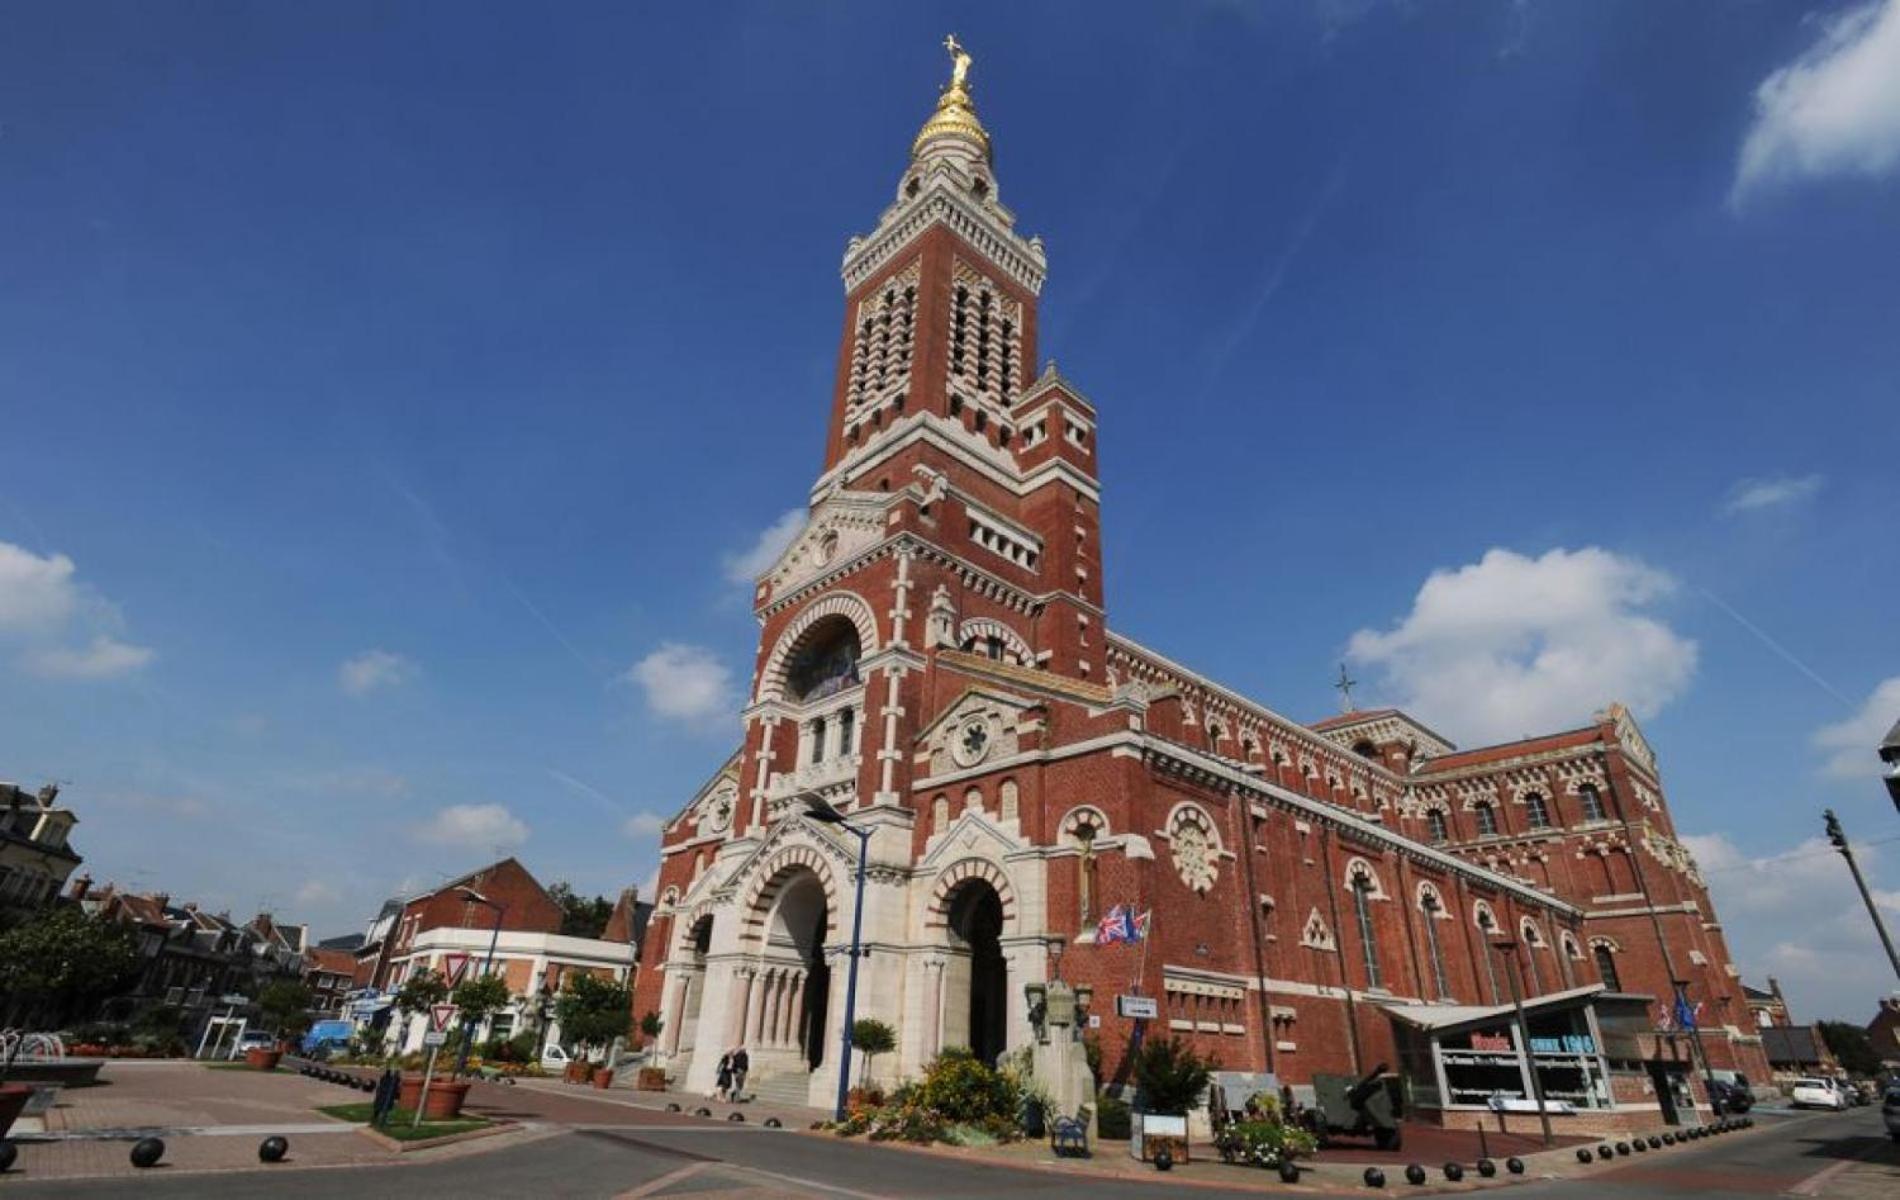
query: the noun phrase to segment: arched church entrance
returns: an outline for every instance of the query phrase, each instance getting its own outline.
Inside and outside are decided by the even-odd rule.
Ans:
[[[823,883],[810,869],[801,869],[789,876],[780,889],[768,924],[767,943],[761,975],[765,983],[758,999],[752,1040],[758,1049],[779,1052],[793,1069],[816,1069],[824,1060],[831,972],[822,950],[829,916]]]
[[[948,898],[947,910],[950,954],[945,966],[942,1046],[966,1046],[979,1061],[993,1064],[1006,1048],[1008,983],[1006,962],[999,942],[1004,922],[1002,901],[995,888],[982,879],[965,880]]]
[[[689,1053],[696,1048],[700,1013],[704,994],[706,975],[706,956],[710,948],[714,917],[709,913],[701,917],[689,928],[687,936],[690,970],[680,1015],[680,1034],[678,1048],[681,1053]]]

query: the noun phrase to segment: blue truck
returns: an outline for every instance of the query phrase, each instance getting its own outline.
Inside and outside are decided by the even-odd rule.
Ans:
[[[307,1056],[322,1058],[335,1048],[347,1046],[354,1032],[354,1025],[348,1020],[327,1020],[314,1023],[301,1042],[302,1052]]]

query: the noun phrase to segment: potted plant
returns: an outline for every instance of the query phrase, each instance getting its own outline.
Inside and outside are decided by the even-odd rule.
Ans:
[[[666,1087],[666,1076],[664,1068],[657,1066],[642,1066],[636,1074],[636,1089],[644,1091],[664,1091]],[[657,1012],[650,1010],[639,1019],[638,1030],[646,1042],[656,1044],[664,1026],[664,1021]]]
[[[259,995],[258,1003],[260,1011],[271,1028],[280,1035],[280,1043],[274,1047],[258,1047],[246,1050],[245,1061],[255,1069],[268,1071],[276,1068],[283,1054],[282,1038],[308,1024],[307,1012],[313,1000],[310,990],[297,980],[281,979],[266,986]]]
[[[878,1055],[888,1053],[895,1049],[895,1033],[889,1025],[875,1018],[863,1018],[854,1022],[852,1029],[852,1045],[861,1056],[859,1085],[848,1094],[851,1103],[882,1104],[881,1096],[874,1100],[870,1097],[879,1095],[866,1085],[872,1058]]]
[[[556,1000],[555,1013],[564,1039],[570,1039],[579,1052],[592,1047],[608,1047],[627,1034],[631,1025],[631,991],[625,985],[584,973],[570,975]],[[593,1074],[594,1064],[578,1052],[577,1058],[588,1072],[577,1081],[585,1082]],[[607,1064],[610,1082],[612,1064]]]
[[[1134,1153],[1146,1162],[1165,1149],[1175,1163],[1189,1162],[1188,1113],[1200,1100],[1211,1080],[1214,1061],[1199,1056],[1189,1045],[1177,1038],[1148,1041],[1135,1062],[1141,1109],[1134,1124]]]

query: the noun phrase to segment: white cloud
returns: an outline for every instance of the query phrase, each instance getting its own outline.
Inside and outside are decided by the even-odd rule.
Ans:
[[[295,900],[301,906],[309,907],[334,903],[342,898],[341,893],[333,886],[321,880],[313,879],[304,882],[295,893]]]
[[[151,649],[133,645],[100,633],[84,648],[54,646],[31,651],[24,661],[29,670],[45,678],[88,680],[109,678],[133,672],[148,664],[155,655]]]
[[[477,805],[452,805],[440,809],[426,822],[415,830],[417,837],[426,842],[444,846],[489,850],[514,848],[525,842],[530,832],[528,827],[500,803]]]
[[[1434,571],[1417,593],[1412,610],[1389,631],[1359,630],[1349,641],[1348,656],[1382,671],[1384,697],[1457,739],[1484,743],[1575,726],[1612,700],[1621,700],[1639,717],[1651,716],[1685,688],[1696,666],[1697,646],[1643,611],[1672,593],[1675,582],[1665,573],[1597,547],[1573,550],[1558,548],[1534,559],[1501,548],[1488,551],[1478,563]]]
[[[735,584],[752,585],[758,576],[773,564],[805,526],[809,515],[804,508],[795,508],[784,513],[758,534],[752,546],[743,552],[726,555],[722,561],[726,580]]]
[[[348,658],[338,668],[338,684],[348,695],[361,696],[382,688],[399,686],[413,678],[419,669],[411,660],[402,655],[380,649],[371,649]]]
[[[1754,118],[1741,149],[1730,202],[1737,205],[1759,188],[1782,181],[1840,175],[1881,176],[1900,165],[1900,0],[1874,0],[1846,12],[1820,19],[1821,33],[1817,41],[1791,63],[1774,71],[1756,89]]]
[[[41,557],[13,544],[0,541],[0,633],[37,634],[59,631],[78,606],[78,590],[74,581],[75,563],[64,555]]]
[[[658,716],[688,722],[701,722],[724,717],[736,711],[737,699],[729,670],[710,651],[698,646],[667,642],[635,664],[622,677],[628,682],[637,683],[643,690],[648,708]]]
[[[635,840],[644,840],[658,836],[664,828],[666,823],[664,818],[652,813],[639,813],[626,818],[622,825],[622,831],[628,837]]]
[[[1867,781],[1878,775],[1883,768],[1876,749],[1887,732],[1900,717],[1900,676],[1893,676],[1879,683],[1858,712],[1845,720],[1819,729],[1812,736],[1813,745],[1828,756],[1822,771],[1826,776],[1840,780]]]
[[[1738,964],[1749,982],[1762,987],[1766,975],[1775,974],[1790,993],[1799,1020],[1840,1018],[1864,1022],[1873,997],[1892,987],[1892,979],[1867,912],[1843,860],[1819,835],[1787,848],[1756,857],[1743,851],[1726,834],[1685,835],[1683,840],[1702,868]],[[1900,918],[1900,892],[1873,887],[1875,901],[1891,922]],[[1877,882],[1881,859],[1877,846],[1857,843],[1856,854],[1865,872]]]
[[[123,621],[116,607],[76,580],[76,564],[66,555],[40,556],[12,543],[0,542],[0,634],[24,646],[19,664],[30,673],[49,679],[96,680],[124,675],[146,666],[155,656],[154,650],[129,643],[115,635]],[[75,634],[89,639],[77,646],[68,640]]]
[[[1799,477],[1780,476],[1742,479],[1731,487],[1722,506],[1723,514],[1729,515],[1792,504],[1810,498],[1819,491],[1824,482],[1824,477],[1818,474]]]

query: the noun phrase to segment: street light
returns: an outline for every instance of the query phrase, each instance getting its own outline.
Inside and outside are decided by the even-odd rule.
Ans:
[[[1518,981],[1515,954],[1518,943],[1507,937],[1499,937],[1489,943],[1501,954],[1509,956],[1505,972],[1510,989],[1516,1024],[1535,1102],[1537,1107],[1544,1146],[1548,1149],[1554,1145],[1554,1138],[1537,1064],[1534,1057],[1528,1025]]]
[[[1871,894],[1853,853],[1851,845],[1837,816],[1831,808],[1824,811],[1824,827],[1830,843],[1845,859],[1896,975],[1900,975],[1900,955],[1887,929],[1879,908]]]
[[[494,909],[496,913],[489,946],[481,973],[486,976],[491,971],[497,947],[499,934],[506,909],[505,905],[490,899],[469,887],[463,886],[456,889],[463,897],[473,903]],[[457,1077],[465,1072],[470,1050],[470,1041],[473,1029],[473,1020],[464,1016],[461,1043],[456,1071]]]
[[[1900,811],[1900,721],[1896,721],[1881,743],[1878,752],[1885,766],[1884,777],[1885,785],[1897,811]]]
[[[871,830],[854,825],[832,805],[815,795],[806,798],[806,815],[814,821],[839,828],[856,836],[860,842],[857,866],[852,934],[839,1067],[839,1078],[834,1115],[836,1121],[845,1120],[848,1096],[859,959],[861,955],[861,937],[866,861]]]

